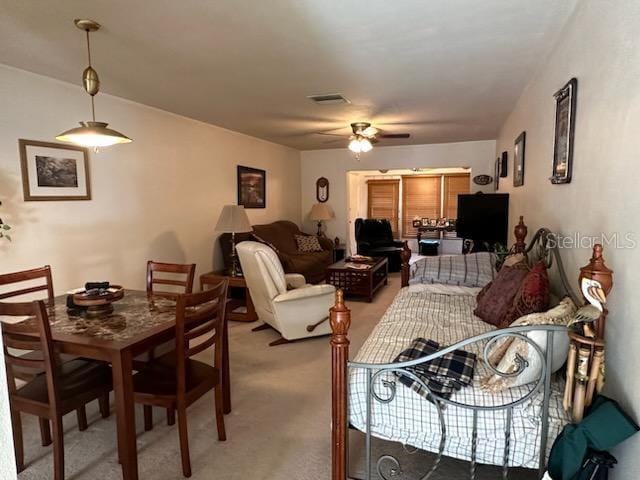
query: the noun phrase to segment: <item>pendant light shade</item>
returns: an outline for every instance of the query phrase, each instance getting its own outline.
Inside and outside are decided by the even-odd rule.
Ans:
[[[66,131],[55,137],[58,140],[72,143],[86,147],[105,147],[122,143],[129,143],[133,141],[121,133],[107,127],[108,123],[103,122],[86,121],[88,122],[79,122],[81,126]]]
[[[86,91],[91,97],[91,103],[92,121],[80,122],[80,127],[76,127],[66,131],[56,136],[57,140],[71,143],[86,147],[94,147],[95,149],[123,143],[131,143],[132,139],[117,131],[109,128],[107,122],[98,122],[95,118],[95,108],[94,97],[99,91],[100,82],[98,74],[91,64],[90,33],[96,31],[100,28],[100,24],[92,20],[84,19],[76,19],[74,22],[76,27],[86,32],[88,60],[89,66],[83,71],[83,85]]]

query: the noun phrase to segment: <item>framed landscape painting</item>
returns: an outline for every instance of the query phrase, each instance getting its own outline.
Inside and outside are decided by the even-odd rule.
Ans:
[[[241,166],[237,166],[237,194],[238,205],[242,205],[246,208],[266,208],[266,171],[249,167]]]
[[[24,199],[26,201],[90,200],[91,194],[89,176],[88,149],[71,145],[20,139],[19,142]]]

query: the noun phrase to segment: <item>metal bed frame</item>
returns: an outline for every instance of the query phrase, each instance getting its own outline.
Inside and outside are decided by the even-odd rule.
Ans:
[[[336,293],[336,303],[330,312],[333,380],[332,406],[332,480],[346,480],[348,471],[348,438],[349,420],[348,397],[348,369],[365,369],[367,381],[366,385],[365,462],[365,480],[371,480],[373,467],[371,445],[372,435],[371,426],[372,402],[389,403],[396,397],[396,382],[382,378],[389,373],[399,373],[412,379],[421,386],[437,409],[440,426],[440,441],[436,459],[420,480],[428,480],[438,468],[444,454],[447,431],[443,407],[449,405],[472,411],[472,431],[469,473],[471,480],[476,478],[477,423],[479,411],[504,411],[506,416],[504,436],[505,443],[502,467],[502,479],[508,479],[511,432],[511,421],[514,408],[542,394],[542,417],[539,460],[539,477],[543,476],[545,470],[549,428],[548,417],[551,389],[551,360],[553,356],[553,335],[568,331],[567,327],[554,325],[522,326],[496,330],[466,339],[420,359],[397,363],[373,364],[348,361],[350,312],[344,304],[342,291]],[[526,369],[528,362],[520,356],[516,358],[517,370],[509,373],[497,370],[488,360],[490,349],[498,341],[510,337],[520,339],[528,344],[539,357],[541,366],[540,375],[532,389],[524,396],[507,404],[486,406],[463,404],[440,396],[432,392],[424,382],[412,372],[411,368],[477,342],[486,342],[482,354],[482,359],[491,372],[502,377],[516,377]],[[553,233],[544,227],[536,232],[529,246],[524,242],[528,229],[520,216],[520,223],[515,227],[516,243],[510,252],[524,254],[530,263],[543,261],[549,269],[555,263],[564,292],[579,306],[581,302],[571,287],[563,267],[559,253],[552,240]],[[374,464],[380,478],[390,480],[384,472],[385,467],[393,477],[401,471],[399,460],[392,455],[382,453]],[[403,252],[402,287],[409,285],[409,260],[411,253],[406,244]],[[546,332],[547,349],[543,349],[526,334],[535,331]],[[376,387],[377,381],[387,394],[380,395],[381,387]]]

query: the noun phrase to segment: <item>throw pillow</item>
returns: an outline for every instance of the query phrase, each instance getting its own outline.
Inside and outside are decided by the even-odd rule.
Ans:
[[[520,289],[522,283],[528,272],[526,268],[519,264],[513,267],[503,267],[497,275],[491,286],[486,289],[486,291],[481,291],[477,300],[477,306],[473,313],[487,323],[496,326],[500,328],[508,314],[512,308],[514,299]]]
[[[411,268],[411,284],[443,284],[473,287],[483,287],[495,277],[496,273],[495,267],[496,259],[495,253],[483,252],[464,255],[447,255],[421,258],[414,263]]]
[[[505,328],[518,318],[533,313],[546,311],[548,309],[550,300],[550,285],[546,265],[542,262],[538,262],[533,266],[524,279],[514,299],[513,304],[503,321],[500,328]]]
[[[506,377],[496,374],[492,374],[481,380],[482,388],[496,392],[538,381],[541,374],[542,360],[535,349],[524,340],[513,337],[507,337],[496,342],[491,348],[486,360],[499,371],[505,373],[513,373],[517,371],[519,363],[518,356],[527,362],[525,367],[519,375],[512,377]],[[545,325],[567,325],[573,318],[577,309],[575,305],[570,298],[566,297],[556,306],[548,311],[530,314],[522,317],[515,321],[511,326]],[[564,332],[553,333],[553,353],[551,365],[552,374],[558,371],[564,364],[567,358],[569,343],[568,335]],[[528,338],[538,345],[542,352],[546,352],[547,332],[540,330],[526,333]]]
[[[310,235],[295,235],[295,239],[297,244],[298,250],[302,252],[318,252],[322,251],[322,248],[317,237]]]
[[[511,267],[521,263],[526,263],[527,260],[525,255],[521,253],[514,253],[516,254],[511,254],[506,257],[502,265],[504,267]]]

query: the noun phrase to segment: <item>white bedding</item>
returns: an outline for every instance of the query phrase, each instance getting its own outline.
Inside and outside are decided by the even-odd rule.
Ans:
[[[473,315],[477,288],[441,285],[412,285],[401,290],[353,361],[369,363],[389,363],[417,337],[432,339],[445,346],[494,329]],[[396,397],[388,404],[372,401],[372,434],[377,437],[399,442],[436,453],[440,442],[440,424],[436,408],[432,403],[395,380],[396,386]],[[514,408],[511,432],[509,466],[538,468],[541,419],[542,394]],[[502,466],[504,456],[506,416],[505,410],[494,412],[478,412],[477,462]],[[467,387],[453,395],[451,400],[470,405],[502,405],[523,397],[532,389],[531,385],[511,389],[497,393],[484,391],[477,386],[478,380],[488,372],[481,359],[481,353],[484,343],[469,344],[465,349],[478,355],[473,387]],[[468,461],[471,457],[472,411],[448,405],[444,411],[447,431],[444,455]],[[349,390],[350,422],[355,428],[364,431],[366,423],[366,370],[351,368]],[[562,428],[569,420],[562,408],[563,382],[553,379],[549,416],[549,433],[548,450]],[[388,396],[388,391],[377,382],[375,391],[382,397]],[[395,381],[393,374],[384,374],[383,379]]]

